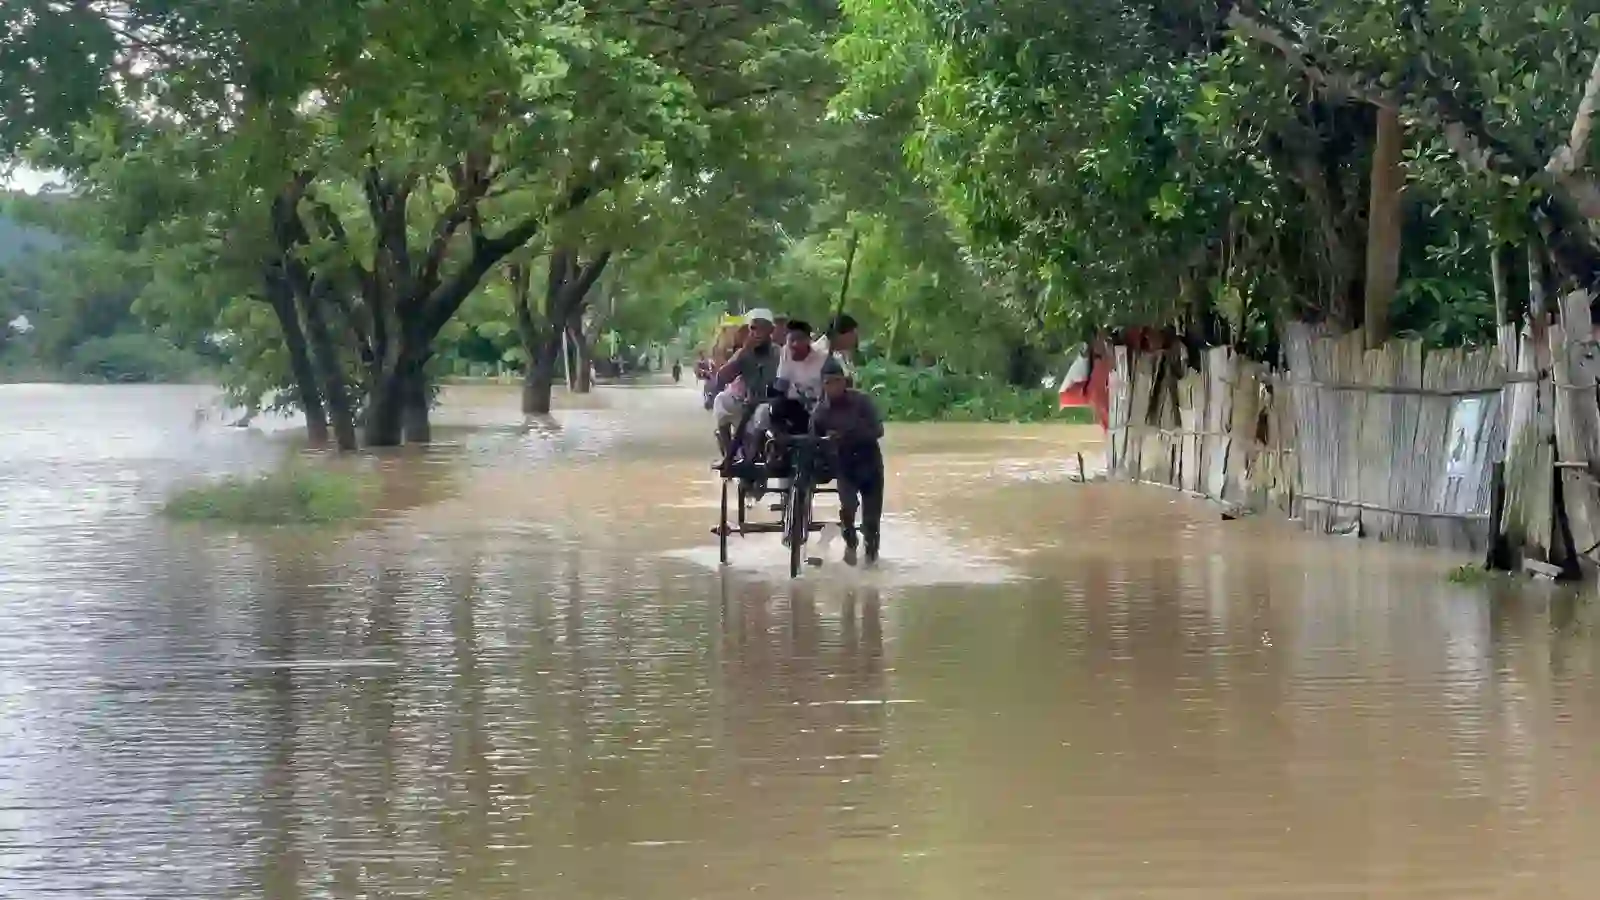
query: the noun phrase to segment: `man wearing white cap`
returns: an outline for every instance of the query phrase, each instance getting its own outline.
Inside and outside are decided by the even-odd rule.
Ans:
[[[743,386],[742,398],[728,390],[720,394],[714,404],[718,429],[725,437],[732,438],[738,435],[738,429],[747,426],[755,407],[767,399],[771,386],[776,378],[781,360],[781,351],[772,341],[775,326],[773,312],[759,307],[746,315],[749,331],[745,344],[717,373],[718,382],[733,385],[737,379]],[[727,445],[730,451],[734,443],[730,440]],[[725,451],[725,460],[732,454]]]

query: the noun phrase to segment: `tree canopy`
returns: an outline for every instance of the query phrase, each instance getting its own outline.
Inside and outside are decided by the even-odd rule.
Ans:
[[[603,335],[628,344],[671,341],[723,313],[762,304],[824,324],[844,301],[885,366],[931,367],[1034,385],[1071,343],[1119,326],[1163,327],[1264,355],[1284,321],[1309,320],[1454,344],[1488,339],[1496,319],[1521,314],[1537,294],[1508,273],[1525,263],[1539,288],[1594,287],[1600,268],[1593,115],[1600,100],[1600,1],[1488,5],[1447,0],[1093,0],[1056,7],[1015,0],[794,0],[757,4],[726,0],[392,0],[376,4],[124,0],[67,4],[25,0],[0,10],[0,156],[66,172],[93,221],[77,230],[138,274],[127,310],[179,347],[222,332],[229,343],[226,382],[241,400],[301,407],[312,432],[345,445],[427,440],[432,381],[450,370],[511,367],[545,378],[564,345],[586,360]]]

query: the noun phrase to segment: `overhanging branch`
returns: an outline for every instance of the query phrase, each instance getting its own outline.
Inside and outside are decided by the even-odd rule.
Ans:
[[[1430,82],[1422,72],[1411,71],[1403,81],[1405,90],[1416,94],[1406,106],[1408,114],[1441,133],[1447,143],[1470,167],[1487,173],[1508,174],[1525,179],[1533,177],[1541,167],[1492,134],[1481,114],[1455,96],[1453,92]],[[1249,40],[1267,45],[1277,51],[1290,67],[1305,74],[1314,85],[1375,107],[1396,108],[1407,98],[1383,89],[1375,78],[1364,73],[1352,72],[1324,63],[1306,45],[1302,37],[1290,26],[1274,21],[1246,0],[1231,4],[1225,22],[1235,32]]]
[[[423,292],[430,292],[438,286],[441,269],[453,238],[462,226],[468,224],[477,216],[479,205],[487,194],[495,174],[491,168],[488,154],[477,151],[469,151],[457,166],[451,167],[450,178],[455,195],[449,207],[436,222],[431,242],[425,257],[419,284]]]
[[[1232,30],[1251,40],[1268,45],[1277,51],[1293,69],[1301,72],[1317,87],[1377,106],[1394,106],[1393,100],[1359,76],[1325,66],[1305,44],[1303,39],[1290,26],[1275,21],[1249,4],[1235,3],[1229,10],[1225,22]]]
[[[1568,142],[1554,153],[1545,168],[1559,178],[1570,175],[1582,166],[1587,156],[1587,146],[1591,135],[1596,108],[1600,101],[1600,52],[1597,52],[1570,129]]]
[[[471,258],[450,278],[442,282],[429,296],[423,322],[425,333],[430,336],[437,333],[450,319],[487,273],[504,258],[538,236],[549,222],[580,207],[601,190],[610,187],[612,182],[586,179],[573,188],[549,209],[526,217],[501,235],[493,238],[478,234],[473,234]]]

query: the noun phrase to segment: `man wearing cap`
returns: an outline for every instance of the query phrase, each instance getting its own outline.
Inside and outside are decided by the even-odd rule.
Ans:
[[[744,344],[717,373],[718,381],[724,384],[742,383],[743,398],[725,391],[717,399],[715,405],[719,433],[729,439],[725,447],[724,460],[729,461],[734,443],[731,439],[740,435],[747,427],[755,407],[766,400],[777,374],[781,358],[780,349],[773,343],[774,317],[769,309],[754,309],[746,315],[749,332]],[[745,440],[746,458],[753,458],[751,441]]]
[[[857,547],[856,514],[861,513],[861,532],[868,566],[876,563],[880,545],[880,528],[885,478],[884,463],[879,442],[884,434],[882,420],[870,396],[849,386],[848,378],[838,360],[831,357],[823,364],[823,398],[813,414],[811,424],[812,433],[831,440],[835,467],[834,471],[840,502],[840,522],[846,546],[845,562],[855,565]]]

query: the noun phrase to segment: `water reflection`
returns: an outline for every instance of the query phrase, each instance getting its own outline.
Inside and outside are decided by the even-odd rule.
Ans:
[[[1261,522],[1219,523],[1208,509],[1159,493],[1018,477],[1041,435],[918,431],[893,455],[899,479],[890,500],[903,556],[875,576],[829,567],[792,584],[755,565],[718,573],[679,551],[707,544],[705,510],[679,500],[705,487],[693,419],[634,396],[563,414],[560,436],[531,435],[484,412],[452,447],[380,459],[398,499],[379,521],[332,538],[169,528],[148,514],[164,486],[204,473],[268,465],[287,451],[279,442],[202,433],[188,445],[139,430],[190,429],[188,395],[125,417],[94,393],[17,401],[0,388],[0,416],[25,425],[0,479],[0,681],[0,897],[619,897],[1050,897],[1589,897],[1600,817],[1584,799],[1600,774],[1592,609],[1584,599],[1521,584],[1450,585],[1442,557],[1304,536]],[[948,557],[928,579],[918,548],[979,545],[1019,576],[1001,582]],[[123,436],[98,444],[80,415]],[[988,468],[971,465],[975,447],[1008,461]]]

